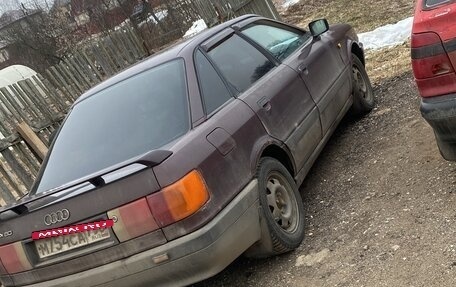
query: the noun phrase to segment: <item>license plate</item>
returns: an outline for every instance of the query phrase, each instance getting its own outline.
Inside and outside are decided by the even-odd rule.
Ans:
[[[100,229],[98,230],[90,231],[55,237],[35,241],[35,245],[40,258],[44,258],[52,256],[75,249],[98,242],[110,237],[109,229]]]

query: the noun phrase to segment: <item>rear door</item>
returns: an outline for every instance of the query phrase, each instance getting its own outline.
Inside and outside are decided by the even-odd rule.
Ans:
[[[231,89],[237,94],[239,99],[245,102],[258,116],[270,135],[282,141],[287,143],[295,158],[296,164],[299,169],[303,163],[311,154],[321,139],[321,129],[317,107],[308,90],[297,72],[286,65],[280,64],[275,58],[241,32],[228,29],[223,33],[203,44],[209,56],[226,80]],[[287,34],[288,39],[278,38],[283,41],[296,39],[296,35]]]

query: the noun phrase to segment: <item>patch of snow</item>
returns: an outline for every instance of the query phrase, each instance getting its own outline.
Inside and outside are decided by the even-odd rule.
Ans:
[[[299,2],[301,1],[299,0],[284,0],[282,6],[285,9],[287,9],[292,6],[298,3]]]
[[[155,15],[159,21],[163,20],[168,14],[168,10],[161,10],[163,11],[159,11],[155,13]],[[153,22],[153,23],[157,24],[157,22],[153,16],[154,15],[150,15],[147,19],[147,21]]]
[[[185,33],[184,38],[187,38],[195,35],[203,31],[208,28],[204,20],[202,19],[199,20],[193,23],[192,27]]]
[[[151,14],[150,14],[147,19],[139,23],[138,26],[140,26],[140,27],[148,23],[151,23],[158,24],[153,15]],[[168,10],[160,10],[162,11],[155,12],[155,17],[160,21],[164,19],[168,14]]]
[[[371,49],[376,50],[384,48],[393,47],[402,44],[408,40],[411,34],[412,27],[413,23],[413,16],[400,21],[395,24],[389,24],[378,28],[372,31],[364,33],[359,34],[359,39],[364,45],[364,49]]]
[[[168,10],[164,10],[157,12],[156,15],[159,20],[161,20],[165,18],[168,14]]]
[[[127,19],[120,24],[113,29],[116,31],[120,30],[124,27],[130,24],[130,19]]]

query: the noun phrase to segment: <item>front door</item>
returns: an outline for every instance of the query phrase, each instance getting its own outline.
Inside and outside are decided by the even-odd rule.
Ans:
[[[347,66],[343,63],[339,50],[338,45],[332,38],[332,31],[328,32],[314,39],[310,43],[300,50],[299,55],[297,59],[291,59],[285,63],[299,72],[315,101],[320,113],[323,134],[324,136],[335,122],[350,96],[350,71]]]

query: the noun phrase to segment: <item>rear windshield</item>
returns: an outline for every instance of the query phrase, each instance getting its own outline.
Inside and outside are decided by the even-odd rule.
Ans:
[[[451,0],[425,0],[425,8],[431,8],[435,6],[440,5],[444,3],[448,3],[453,1]]]
[[[176,60],[141,73],[105,89],[75,105],[62,127],[56,139],[41,177],[35,188],[37,193],[56,188],[73,181],[163,146],[186,133],[189,129],[189,113],[183,60]]]

